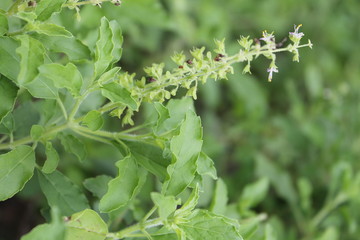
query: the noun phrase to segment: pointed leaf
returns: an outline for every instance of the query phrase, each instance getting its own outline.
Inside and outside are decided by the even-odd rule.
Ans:
[[[139,168],[133,156],[130,155],[119,161],[116,164],[119,170],[117,177],[110,181],[108,185],[108,191],[100,201],[99,209],[103,212],[110,212],[115,210],[121,207],[126,205],[134,196],[141,182],[145,175],[145,172]]]
[[[5,154],[0,155],[0,201],[6,200],[11,197],[22,189],[26,183],[33,175],[35,164],[35,156],[34,152],[32,148],[28,146],[18,146],[13,150]]]
[[[201,152],[199,158],[197,162],[197,172],[201,175],[206,175],[211,176],[215,181],[217,178],[217,174],[216,169],[214,165],[214,163],[211,158],[207,156],[204,152]]]
[[[40,34],[44,34],[50,36],[59,36],[66,37],[68,38],[73,36],[71,32],[67,31],[63,26],[56,25],[56,24],[40,22],[36,22],[34,23],[27,26],[30,26],[26,29],[29,31],[34,31]]]
[[[169,216],[173,213],[174,213],[178,205],[181,204],[181,200],[179,199],[175,199],[175,197],[173,196],[165,196],[159,193],[155,192],[154,192],[152,193],[151,194],[151,198],[157,208],[158,208],[159,216],[163,221],[166,221]]]
[[[46,174],[41,172],[37,170],[40,186],[47,199],[48,203],[51,208],[56,206],[59,207],[62,216],[69,216],[74,213],[89,208],[88,202],[85,196],[76,185],[71,182],[68,178],[58,171],[55,171],[50,174]]]
[[[244,189],[242,193],[241,197],[239,201],[239,205],[242,210],[245,210],[254,206],[255,206],[259,203],[265,198],[269,188],[269,182],[268,178],[262,178],[257,181],[257,182],[250,184],[247,185]]]
[[[43,21],[49,18],[53,13],[58,12],[60,11],[62,6],[66,1],[67,0],[41,0],[37,5],[35,11],[38,17],[36,18],[40,21]]]
[[[93,195],[99,198],[102,198],[106,193],[108,189],[108,183],[113,179],[109,176],[105,175],[101,175],[93,178],[87,178],[83,183],[84,187],[88,190],[93,193]]]
[[[79,96],[82,85],[83,80],[81,75],[79,71],[75,65],[71,63],[68,63],[68,64],[64,66],[56,63],[52,63],[50,64],[46,64],[39,67],[40,74],[39,77],[43,76],[52,80],[55,86],[59,88],[66,88],[75,96]]]
[[[189,217],[187,222],[181,223],[177,225],[185,232],[187,239],[194,240],[202,239],[213,240],[224,239],[239,240],[243,239],[239,233],[239,226],[237,221],[221,216],[212,213],[205,210],[197,210]]]
[[[54,84],[53,80],[43,75],[38,75],[34,80],[29,83],[25,84],[24,86],[29,92],[32,96],[37,98],[52,99],[56,99],[59,97],[58,93],[58,89]]]
[[[200,118],[191,110],[189,110],[186,115],[185,119],[180,128],[180,134],[172,138],[170,145],[170,149],[173,155],[173,159],[172,164],[168,166],[167,170],[168,174],[167,180],[164,182],[163,191],[167,195],[173,195],[175,196],[182,192],[192,181],[194,179],[197,166],[196,167],[196,162],[198,158],[201,151],[202,143],[202,131]]]
[[[0,12],[0,36],[1,36],[8,32],[8,21],[6,15]]]
[[[188,217],[186,216],[190,215],[195,208],[198,203],[198,202],[200,195],[200,189],[198,183],[195,188],[193,190],[191,194],[187,200],[182,206],[182,207],[175,212],[175,216]]]
[[[164,158],[163,154],[163,150],[157,146],[146,143],[141,142],[137,142],[123,141],[129,147],[130,151],[135,158],[138,164],[139,164],[158,177],[162,181],[164,180],[167,174],[166,169],[170,162],[169,158]]]
[[[65,225],[61,218],[58,208],[54,207],[56,208],[52,208],[52,222],[49,224],[42,224],[37,226],[29,233],[25,235],[20,239],[22,240],[49,240],[47,239],[56,240],[64,240],[65,236]]]
[[[213,198],[210,207],[210,211],[214,212],[213,213],[225,215],[223,214],[225,213],[228,200],[228,194],[226,185],[222,179],[221,178],[217,180]]]
[[[99,29],[99,34],[98,39],[96,43],[95,58],[95,75],[99,75],[105,71],[113,60],[112,52],[114,48],[114,43],[109,39],[113,39],[113,34],[108,20],[104,17],[101,20],[101,25]]]
[[[87,154],[87,152],[84,143],[79,140],[79,139],[72,135],[59,134],[58,137],[60,139],[61,143],[64,147],[67,152],[70,153],[74,154],[79,160],[80,161],[84,160]]]
[[[10,80],[3,76],[0,76],[0,123],[1,123],[8,113],[12,111],[16,100],[18,89],[15,84],[13,84]]]
[[[76,213],[71,216],[71,220],[66,224],[67,228],[67,234],[65,240],[76,240],[80,239],[93,240],[104,240],[108,232],[108,228],[106,224],[100,216],[94,211],[90,209],[85,209],[83,212]]]
[[[130,107],[131,109],[136,110],[138,106],[137,102],[133,99],[130,92],[126,89],[121,86],[121,85],[114,82],[113,82],[103,85],[102,88],[102,95],[110,100],[111,102],[116,103],[121,103],[126,105]]]
[[[16,53],[20,55],[20,71],[18,76],[17,81],[20,85],[31,82],[39,73],[38,68],[40,66],[44,63],[44,57],[45,51],[44,47],[41,42],[26,35],[22,35],[18,37],[21,44],[19,48],[16,49]]]
[[[79,40],[74,37],[53,36],[49,36],[42,34],[37,34],[35,33],[31,35],[44,44],[45,47],[54,52],[59,52],[64,53],[68,56],[71,61],[76,61],[84,59],[88,59],[90,55],[90,51],[88,47]]]
[[[112,61],[113,63],[119,61],[121,57],[122,53],[122,46],[123,40],[122,31],[118,23],[114,20],[113,20],[109,23],[113,35],[112,37],[112,41],[114,45],[112,52],[113,59]]]
[[[16,81],[18,74],[20,70],[20,57],[15,51],[20,45],[17,41],[10,37],[0,37],[0,73],[1,74],[13,81]]]

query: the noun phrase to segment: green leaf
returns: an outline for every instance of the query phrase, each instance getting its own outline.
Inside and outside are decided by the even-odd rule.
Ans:
[[[27,25],[26,28],[27,31],[34,31],[40,34],[44,34],[50,36],[59,36],[66,37],[68,38],[73,36],[71,32],[67,31],[63,26],[56,25],[56,24],[40,22],[36,22]]]
[[[113,35],[109,22],[106,18],[107,17],[103,17],[101,20],[101,25],[99,29],[99,34],[98,39],[96,43],[95,58],[95,75],[97,76],[103,73],[108,67],[112,61],[113,59],[112,52],[114,48],[114,43],[109,39],[113,39]]]
[[[269,182],[268,178],[263,178],[261,179],[260,179],[254,183],[247,185],[244,189],[240,198],[239,203],[240,209],[244,210],[255,206],[259,203],[265,198],[269,188]]]
[[[49,240],[47,239],[56,240],[64,240],[65,236],[65,225],[60,216],[58,211],[59,211],[57,207],[55,207],[51,209],[52,221],[50,224],[43,224],[36,226],[33,230],[32,228],[31,232],[25,235],[20,239],[22,240]]]
[[[170,159],[164,158],[162,149],[154,145],[146,143],[134,141],[135,142],[125,141],[124,142],[129,148],[131,153],[135,158],[138,164],[139,164],[158,177],[161,182],[165,179],[167,174],[166,169],[170,163]]]
[[[211,158],[207,156],[204,152],[201,152],[199,158],[197,162],[197,172],[201,175],[207,175],[211,177],[215,180],[217,179],[217,174],[216,169],[214,165],[214,163]]]
[[[136,110],[138,106],[137,102],[133,99],[130,92],[119,84],[114,82],[112,82],[102,86],[102,95],[110,100],[111,102],[116,103],[120,103],[124,104],[128,106],[133,110]]]
[[[222,179],[218,179],[216,183],[214,194],[211,205],[209,210],[216,214],[219,214],[224,215],[226,210],[228,199],[228,194],[226,185]]]
[[[83,183],[84,187],[88,190],[93,193],[93,195],[99,198],[102,198],[106,193],[108,188],[108,184],[110,180],[112,180],[113,179],[109,176],[105,175],[99,175],[99,176],[92,178],[87,178]]]
[[[58,171],[55,171],[49,174],[46,174],[37,170],[40,186],[47,199],[49,206],[52,208],[58,206],[62,216],[69,216],[74,213],[81,211],[89,207],[88,201],[85,196],[76,185],[71,182],[68,178]]]
[[[90,130],[95,131],[99,129],[103,126],[104,122],[104,120],[101,113],[95,110],[88,112],[82,121],[82,124],[88,127]]]
[[[3,76],[0,76],[0,124],[7,115],[8,113],[12,111],[16,100],[18,90],[17,86],[10,81],[10,80]]]
[[[52,143],[48,141],[47,143],[46,141],[45,148],[46,160],[42,168],[42,171],[47,174],[51,173],[55,171],[58,165],[59,160],[59,156],[56,150],[52,145]]]
[[[52,99],[56,99],[59,97],[58,93],[58,89],[54,84],[53,80],[41,74],[34,78],[35,79],[29,83],[25,84],[24,86],[29,92],[32,96],[37,98]]]
[[[0,73],[1,74],[13,81],[17,81],[16,80],[20,70],[20,59],[19,55],[15,51],[20,45],[17,41],[10,37],[0,37]]]
[[[79,160],[80,161],[84,160],[87,154],[87,152],[85,146],[79,139],[72,135],[59,134],[58,137],[60,139],[61,143],[64,147],[67,152],[70,153],[74,154]]]
[[[182,122],[185,117],[186,113],[190,110],[194,110],[193,102],[192,98],[188,97],[184,97],[181,99],[171,99],[166,106],[166,110],[162,104],[158,103],[155,104],[156,111],[158,112],[159,117],[156,125],[154,128],[154,133],[157,135],[161,135],[165,133],[170,133],[174,130],[178,128],[179,124]]]
[[[47,78],[52,79],[55,86],[59,88],[66,88],[71,92],[73,96],[80,96],[80,92],[82,85],[83,80],[81,75],[79,71],[75,65],[71,63],[69,63],[65,66],[56,63],[52,63],[50,64],[46,64],[39,67],[40,74],[39,78],[43,76]]]
[[[19,74],[17,78],[17,82],[21,85],[31,82],[39,73],[38,68],[40,66],[44,63],[44,59],[45,49],[41,42],[26,35],[22,35],[17,38],[20,40],[21,46],[16,49],[16,53],[20,55],[20,70]]]
[[[198,183],[195,188],[193,190],[191,194],[187,200],[182,206],[182,207],[175,212],[175,217],[179,217],[178,216],[182,217],[186,217],[192,213],[198,203],[198,202],[200,195],[200,189]]]
[[[6,200],[11,197],[22,189],[26,183],[33,175],[35,164],[35,154],[32,148],[28,146],[18,146],[13,150],[5,154],[0,155],[0,201]]]
[[[121,68],[119,67],[115,67],[113,68],[108,71],[104,73],[99,77],[98,82],[100,84],[104,84],[109,81],[115,78],[116,74],[120,71]]]
[[[44,21],[51,17],[52,14],[57,12],[61,11],[62,5],[67,1],[65,0],[41,0],[37,5],[35,11],[36,15],[38,16],[37,19],[37,20],[42,21]]]
[[[1,36],[8,32],[8,21],[6,15],[0,12],[0,36]]]
[[[92,240],[104,240],[108,232],[108,228],[106,224],[100,216],[94,211],[90,209],[85,209],[83,212],[76,213],[71,216],[71,220],[66,224],[67,228],[67,234],[65,240],[77,240],[81,239]]]
[[[243,239],[239,233],[239,224],[234,220],[221,216],[212,213],[205,210],[196,210],[186,221],[177,225],[185,232],[187,239],[194,240],[202,239],[213,240],[224,239],[239,240]]]
[[[43,126],[39,125],[34,125],[31,127],[30,134],[31,138],[35,141],[38,141],[41,137],[43,134],[45,130]]]
[[[112,52],[113,59],[112,62],[116,62],[120,60],[122,53],[122,48],[123,40],[122,31],[117,21],[113,20],[111,21],[110,22],[110,27],[112,31],[113,35],[112,37],[112,41],[114,45]]]
[[[173,195],[175,196],[182,192],[192,181],[194,179],[196,170],[197,169],[196,162],[198,158],[201,151],[202,143],[202,130],[200,118],[191,110],[189,110],[186,115],[185,119],[181,125],[179,135],[172,138],[170,145],[170,149],[173,155],[173,159],[171,164],[167,168],[168,176],[163,186],[163,192],[167,195]]]
[[[3,118],[1,123],[0,126],[0,133],[5,134],[11,134],[15,129],[15,122],[12,113],[9,113]]]
[[[103,212],[110,212],[115,210],[128,204],[128,203],[134,196],[140,184],[144,180],[145,172],[137,166],[135,158],[131,155],[130,155],[115,163],[119,170],[118,175],[112,180],[108,184],[108,191],[100,201],[99,209]]]
[[[32,36],[44,44],[44,46],[50,50],[50,51],[64,53],[68,56],[71,61],[76,61],[84,59],[88,59],[90,55],[90,51],[88,47],[79,40],[73,37],[52,36],[48,36],[43,34],[35,34],[36,33],[32,34]]]
[[[155,205],[158,209],[159,217],[164,221],[166,221],[169,216],[173,213],[174,213],[177,208],[177,206],[181,204],[181,199],[177,199],[173,196],[165,196],[159,193],[155,192],[151,193],[151,198]]]

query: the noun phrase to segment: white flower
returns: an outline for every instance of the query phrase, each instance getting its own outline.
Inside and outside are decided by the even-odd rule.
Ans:
[[[300,32],[298,32],[300,27],[303,25],[301,24],[297,25],[299,26],[294,25],[294,32],[291,32],[289,33],[291,40],[295,41],[299,41],[304,35],[304,33]]]
[[[270,43],[275,41],[275,37],[274,37],[273,33],[267,33],[267,31],[263,31],[263,37],[259,39],[265,41],[266,43]]]
[[[277,67],[270,67],[272,68],[268,68],[267,71],[268,73],[269,71],[268,81],[271,82],[272,80],[272,76],[274,71],[275,72],[277,73],[278,71]]]

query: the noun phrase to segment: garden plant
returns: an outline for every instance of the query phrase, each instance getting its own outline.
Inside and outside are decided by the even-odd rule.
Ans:
[[[274,175],[265,175],[252,182],[242,182],[243,192],[237,204],[228,204],[227,187],[222,175],[218,174],[203,132],[202,120],[196,113],[196,100],[212,98],[201,93],[207,85],[211,87],[224,81],[241,83],[242,79],[234,79],[230,76],[252,74],[255,60],[263,61],[260,65],[267,76],[261,82],[276,82],[285,59],[300,62],[299,49],[312,46],[310,40],[303,41],[302,24],[288,24],[289,34],[277,37],[272,31],[264,31],[257,36],[240,36],[228,50],[227,41],[221,36],[213,41],[212,46],[203,46],[186,49],[172,46],[157,60],[152,59],[137,63],[139,56],[147,57],[148,53],[136,52],[130,55],[126,48],[133,41],[121,29],[138,34],[131,26],[132,16],[142,13],[147,4],[155,2],[154,9],[159,7],[160,1],[139,1],[101,0],[6,0],[0,6],[0,201],[7,202],[14,198],[29,199],[36,203],[36,214],[44,219],[37,221],[38,225],[20,235],[22,240],[55,239],[95,239],[193,239],[283,239],[277,232],[277,223],[268,221],[268,213],[253,211],[254,207],[266,198],[271,184],[295,208],[298,200],[293,198],[289,177],[267,162],[266,156],[258,155],[258,169]],[[298,231],[288,232],[287,239],[298,236],[310,239],[318,235],[315,230],[333,210],[349,201],[351,194],[356,194],[360,179],[359,175],[348,183],[349,194],[337,193],[334,185],[334,198],[315,215],[309,225],[299,220]],[[297,181],[300,190],[301,208],[309,209],[310,183],[303,177]],[[136,10],[140,12],[127,15],[128,20],[118,21],[115,16],[123,12]],[[336,230],[330,229],[323,234],[324,240]],[[293,213],[296,219],[303,218],[298,210]],[[148,39],[140,35],[144,42],[161,41]],[[150,28],[139,30],[145,32],[157,31]],[[245,90],[252,85],[248,83],[241,87]],[[349,169],[345,163],[338,168]],[[280,180],[274,180],[275,175],[281,176]],[[175,54],[166,56],[171,49]]]

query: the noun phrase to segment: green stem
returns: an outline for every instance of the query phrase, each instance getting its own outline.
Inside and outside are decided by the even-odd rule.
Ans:
[[[324,206],[312,220],[310,224],[310,227],[311,225],[312,229],[316,229],[326,218],[330,213],[339,207],[343,204],[348,201],[348,197],[344,194],[343,193],[339,193],[334,199]]]
[[[9,143],[0,144],[0,150],[11,149],[21,145],[29,144],[34,142],[32,138],[30,136],[26,136],[28,137],[25,137],[15,141],[13,141]],[[42,137],[46,138],[48,136],[52,134],[54,134],[60,131],[62,131],[68,128],[68,125],[66,124],[62,124],[64,125],[55,126],[50,128],[45,131]]]
[[[57,102],[59,105],[66,121],[68,118],[67,112],[63,103],[60,98],[55,99],[57,100]]]
[[[94,1],[93,0],[89,0],[87,1],[75,2],[71,3],[67,3],[62,5],[64,7],[74,7],[90,4],[94,4]],[[112,1],[110,0],[102,0],[100,3]]]
[[[114,236],[120,239],[127,237],[128,237],[134,233],[147,229],[163,225],[162,222],[163,221],[159,218],[154,218],[156,219],[151,219],[147,221],[142,223],[138,223],[113,234],[116,235]]]

